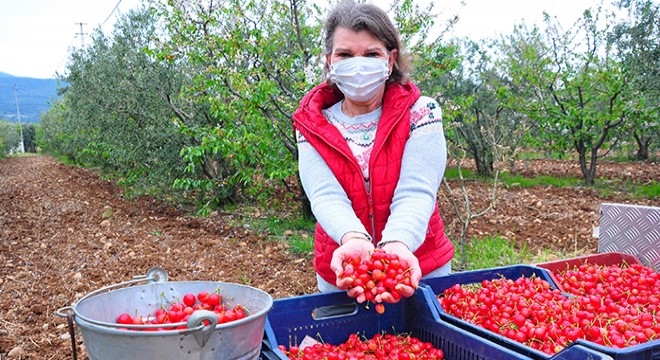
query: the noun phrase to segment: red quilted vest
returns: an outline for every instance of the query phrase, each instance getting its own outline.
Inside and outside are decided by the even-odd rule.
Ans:
[[[381,235],[390,214],[390,206],[399,177],[402,157],[405,145],[410,133],[410,108],[421,95],[420,90],[413,84],[402,85],[394,83],[387,86],[384,97],[381,117],[379,121],[374,144],[369,163],[370,183],[365,182],[360,166],[351,151],[348,144],[335,126],[327,121],[322,111],[340,101],[343,96],[338,90],[324,83],[314,88],[302,99],[301,104],[293,117],[294,126],[319,153],[324,159],[350,199],[355,213],[377,244],[381,239]],[[445,235],[443,222],[437,204],[430,219],[424,243],[415,253],[420,263],[421,270],[424,275],[447,263],[454,256],[454,247]],[[314,267],[318,274],[329,283],[336,284],[336,277],[329,267],[334,250],[339,246],[336,241],[330,238],[317,222],[315,237],[315,248]]]

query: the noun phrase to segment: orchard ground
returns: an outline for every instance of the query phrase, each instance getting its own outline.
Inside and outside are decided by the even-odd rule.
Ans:
[[[0,159],[0,330],[0,358],[33,359],[72,359],[72,351],[66,321],[54,314],[57,309],[74,304],[76,300],[94,290],[142,275],[152,266],[160,266],[168,271],[170,281],[220,281],[251,285],[270,293],[275,299],[317,292],[310,255],[295,255],[287,251],[287,242],[274,240],[244,224],[247,219],[272,215],[262,211],[226,213],[200,218],[150,198],[126,199],[119,188],[90,170],[64,165],[48,155]],[[483,217],[475,219],[470,228],[470,236],[501,235],[534,253],[597,253],[597,239],[592,236],[593,227],[598,225],[600,204],[606,202],[659,206],[660,199],[630,200],[627,194],[613,192],[604,199],[592,188],[561,188],[546,186],[526,188],[512,186],[498,188],[496,209]],[[648,184],[660,180],[660,165],[649,163],[604,163],[598,163],[598,176]],[[573,161],[532,160],[518,163],[509,171],[529,177],[541,175],[580,177],[579,166]],[[460,224],[444,189],[438,197],[450,238],[458,238]],[[491,189],[486,183],[473,181],[468,183],[473,210],[481,209],[490,201]],[[85,358],[82,338],[77,336],[80,358]]]

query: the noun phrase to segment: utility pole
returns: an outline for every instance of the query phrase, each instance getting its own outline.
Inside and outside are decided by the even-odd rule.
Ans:
[[[75,23],[80,26],[80,32],[78,33],[76,33],[76,35],[80,35],[81,41],[81,47],[84,48],[84,36],[87,34],[83,32],[83,25],[86,25],[86,23],[78,22],[80,23]]]
[[[24,143],[24,139],[23,134],[19,107],[17,95],[17,86],[18,85],[14,84],[14,90],[16,106],[17,111],[17,115],[20,133],[20,141],[19,150],[21,153],[25,153]]]

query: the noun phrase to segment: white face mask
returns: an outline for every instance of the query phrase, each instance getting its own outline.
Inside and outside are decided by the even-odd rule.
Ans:
[[[347,59],[338,61],[332,64],[330,70],[330,80],[337,85],[344,95],[351,100],[358,102],[365,102],[373,99],[389,77],[389,68],[387,60],[368,57],[357,56]]]

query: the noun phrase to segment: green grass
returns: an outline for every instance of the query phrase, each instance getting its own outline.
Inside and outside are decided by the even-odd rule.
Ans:
[[[656,182],[651,184],[636,184],[629,181],[601,179],[596,179],[595,184],[593,188],[597,190],[600,197],[605,198],[615,195],[622,195],[632,200],[637,199],[654,199],[660,196],[660,184]],[[500,176],[501,181],[508,186],[532,187],[533,186],[549,186],[573,188],[582,187],[587,187],[584,183],[583,179],[573,178],[559,178],[548,176],[541,176],[534,178],[525,178],[518,175],[513,175],[505,173]]]
[[[516,156],[516,159],[523,160],[546,159],[555,159],[564,160],[570,158],[575,155],[570,153],[559,151],[550,151],[552,152],[544,151],[535,151],[531,149],[519,152]]]
[[[653,200],[660,197],[660,182],[656,182],[651,184],[635,184],[625,181],[616,181],[618,182],[610,181],[607,182],[603,181],[598,181],[595,186],[600,196],[604,198],[615,195],[622,195],[632,200],[639,199],[648,199]]]
[[[647,199],[654,200],[660,196],[660,183],[656,182],[651,184],[639,184],[616,179],[606,179],[600,178],[595,180],[595,185],[592,187],[598,192],[600,197],[605,198],[615,195],[626,197],[631,200],[642,199]],[[540,176],[533,178],[529,178],[507,172],[499,173],[499,180],[504,186],[524,188],[538,186],[549,186],[571,188],[586,187],[583,178],[561,178],[549,176]],[[467,169],[461,169],[463,178],[469,181],[492,181],[492,179],[488,179],[478,176],[474,171]],[[449,180],[459,180],[458,168],[448,168],[445,172],[445,177]]]
[[[16,153],[10,156],[13,157],[27,157],[38,156],[38,154],[30,152],[27,152],[23,153]]]
[[[531,262],[532,256],[526,249],[517,249],[513,241],[497,236],[488,236],[481,238],[472,238],[466,245],[466,256],[467,264],[463,267],[462,258],[461,247],[457,241],[453,241],[456,250],[452,265],[452,271],[460,271],[491,268]]]
[[[283,218],[276,216],[270,216],[265,218],[249,218],[246,223],[253,229],[261,233],[266,235],[268,239],[278,241],[286,241],[290,246],[288,250],[293,254],[304,255],[312,255],[314,248],[314,236],[315,222],[303,219],[300,217],[292,216],[288,218]]]
[[[304,255],[312,255],[314,250],[314,239],[313,235],[311,236],[291,236],[289,240],[289,244],[290,246],[289,251],[295,254]]]
[[[559,187],[574,187],[583,185],[584,183],[583,179],[571,178],[559,178],[548,176],[541,176],[534,178],[528,178],[506,172],[499,173],[499,181],[508,186],[529,187],[547,185]],[[481,177],[476,174],[476,172],[469,169],[461,169],[461,172],[464,179],[472,181],[491,181],[492,179]],[[449,180],[456,180],[460,179],[457,168],[448,168],[445,172],[445,177]]]
[[[308,230],[313,232],[315,223],[298,217],[293,216],[289,218],[283,218],[276,216],[270,216],[265,218],[253,218],[248,222],[255,230],[266,231],[275,236],[283,236],[288,231]]]
[[[541,176],[533,178],[528,178],[517,175],[509,174],[511,173],[501,173],[499,178],[505,185],[510,186],[528,187],[539,186],[571,187],[576,187],[583,186],[584,182],[582,179],[572,178],[559,178],[548,176]]]
[[[451,180],[456,180],[460,179],[459,175],[458,168],[454,167],[450,167],[445,169],[445,171],[444,175],[446,179]],[[464,179],[473,179],[471,180],[478,179],[478,178],[475,172],[469,169],[464,169],[464,168],[460,170]]]
[[[499,236],[488,236],[481,238],[474,238],[469,241],[466,247],[467,266],[462,266],[462,260],[461,249],[457,241],[453,241],[456,250],[455,255],[452,261],[452,272],[483,269],[522,264],[532,264],[546,262],[561,259],[566,259],[586,255],[578,251],[574,252],[554,252],[547,250],[534,254],[525,248],[519,249],[513,241],[504,238]]]
[[[660,182],[657,182],[650,185],[639,187],[637,192],[635,193],[639,193],[644,194],[646,198],[653,199],[660,197]]]

